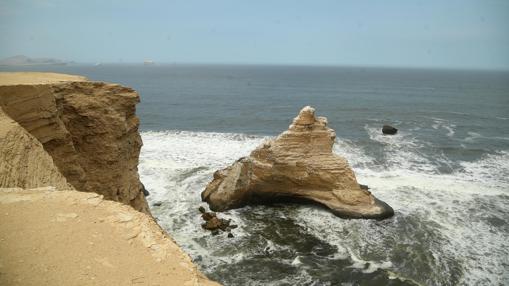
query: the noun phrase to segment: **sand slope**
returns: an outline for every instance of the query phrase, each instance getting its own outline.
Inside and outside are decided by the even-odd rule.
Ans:
[[[31,190],[13,189],[0,189],[0,285],[219,285],[204,278],[196,269],[189,258],[160,228],[149,216],[120,203],[104,200],[98,194],[72,191],[55,191],[49,188]]]

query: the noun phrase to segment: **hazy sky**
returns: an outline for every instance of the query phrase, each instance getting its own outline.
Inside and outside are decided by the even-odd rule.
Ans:
[[[0,58],[21,54],[33,57],[51,57],[82,62],[140,62],[147,58],[157,62],[294,64],[431,67],[501,69],[509,69],[509,0],[455,0],[341,1],[337,0],[325,1],[232,0],[136,1],[121,0],[117,1],[0,0]]]

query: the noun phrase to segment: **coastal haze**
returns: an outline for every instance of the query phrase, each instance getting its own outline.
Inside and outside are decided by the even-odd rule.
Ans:
[[[83,76],[90,80],[117,83],[137,90],[141,101],[136,108],[143,145],[138,164],[139,178],[150,195],[146,198],[152,215],[206,276],[225,285],[509,285],[509,53],[509,2],[492,0],[442,1],[301,1],[155,1],[148,4],[120,1],[6,1],[0,2],[0,71],[41,71]],[[314,106],[317,116],[328,117],[328,126],[336,131],[333,152],[347,159],[359,183],[369,186],[369,191],[394,209],[394,217],[383,220],[345,220],[318,206],[294,204],[253,205],[217,214],[237,225],[232,238],[204,231],[198,207],[205,206],[200,196],[215,172],[250,154],[257,146],[285,131],[304,106]],[[381,129],[386,123],[399,129],[396,135],[383,135]]]
[[[508,72],[276,66],[175,65],[145,66],[141,65],[105,65],[101,66],[54,66],[35,69],[83,75],[89,78],[122,83],[139,91],[142,100],[138,107],[144,144],[139,167],[142,180],[151,193],[148,198],[152,212],[163,226],[192,257],[204,273],[226,285],[255,284],[285,285],[294,283],[316,285],[332,285],[342,282],[396,285],[418,283],[428,285],[504,284],[508,282],[506,257],[509,246],[504,238],[509,234],[506,222],[509,184],[509,76]],[[367,184],[375,195],[393,207],[396,213],[393,219],[382,221],[342,220],[323,209],[294,205],[256,206],[224,212],[239,226],[231,240],[201,230],[197,208],[200,204],[200,195],[215,170],[225,167],[244,156],[265,140],[285,130],[303,105],[314,105],[319,116],[326,116],[337,137],[334,151],[348,159],[360,183]],[[381,135],[382,124],[392,124],[400,130],[396,136]],[[395,276],[407,280],[394,280]]]

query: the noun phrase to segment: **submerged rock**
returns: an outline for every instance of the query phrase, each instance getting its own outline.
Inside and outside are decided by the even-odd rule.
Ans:
[[[359,187],[364,190],[369,190],[369,186],[363,184],[359,184]]]
[[[327,119],[323,117],[315,118],[315,110],[308,106],[303,108],[288,129],[275,139],[265,142],[254,150],[249,156],[240,159],[230,166],[222,170],[216,171],[213,179],[202,193],[202,200],[207,202],[213,211],[223,211],[244,206],[253,203],[263,203],[289,201],[303,201],[314,202],[327,207],[338,216],[348,218],[370,218],[383,219],[391,216],[395,213],[392,208],[385,203],[377,199],[368,191],[361,188],[346,160],[332,152],[336,132],[327,127]]]
[[[139,183],[141,184],[141,189],[144,196],[146,197],[150,195],[149,191],[147,190],[146,189],[143,183]]]
[[[202,219],[206,222],[202,224],[202,228],[209,230],[213,231],[213,232],[221,230],[224,231],[232,231],[230,230],[237,227],[236,225],[232,225],[230,226],[231,221],[230,219],[226,219],[218,218],[215,212],[206,212],[204,207],[200,207],[199,210],[202,214]]]
[[[396,129],[396,128],[389,125],[384,125],[382,129],[382,133],[386,135],[393,135],[397,133],[398,129]]]
[[[222,221],[216,217],[214,216],[208,220],[203,224],[202,225],[203,228],[209,230],[213,230],[220,229],[222,225]]]
[[[206,212],[202,213],[202,216],[203,220],[207,221],[211,220],[211,219],[216,217],[216,214],[212,212]]]

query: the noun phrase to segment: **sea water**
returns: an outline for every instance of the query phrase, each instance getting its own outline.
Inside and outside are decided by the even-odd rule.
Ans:
[[[141,179],[150,193],[148,200],[155,217],[207,276],[228,285],[508,285],[509,279],[509,72],[278,66],[163,65],[156,66],[126,65],[84,66],[24,68],[84,75],[91,79],[121,83],[139,90],[141,98],[138,108],[144,145],[141,152],[139,170]],[[200,195],[214,172],[249,154],[257,145],[287,129],[292,119],[305,104],[315,106],[318,116],[326,116],[337,137],[334,152],[348,159],[360,183],[369,185],[373,194],[393,207],[396,215],[388,220],[347,220],[336,217],[324,209],[306,205],[282,204],[267,206],[251,206],[222,213],[222,217],[232,219],[239,227],[233,231],[234,238],[227,238],[225,234],[214,236],[201,228]],[[382,124],[390,124],[400,129],[396,136],[381,135]]]

